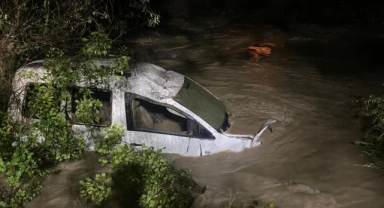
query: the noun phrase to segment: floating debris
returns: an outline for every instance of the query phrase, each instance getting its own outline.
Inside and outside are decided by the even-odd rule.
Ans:
[[[252,57],[256,59],[257,60],[258,60],[262,57],[265,56],[269,56],[271,53],[271,48],[267,46],[263,46],[259,45],[261,46],[249,46],[248,48]]]

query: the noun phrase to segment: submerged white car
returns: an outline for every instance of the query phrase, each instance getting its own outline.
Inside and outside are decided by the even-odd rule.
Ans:
[[[158,149],[162,149],[164,153],[173,153],[185,156],[200,156],[225,151],[238,152],[259,145],[259,137],[276,120],[268,120],[255,135],[233,135],[228,133],[231,126],[229,115],[223,103],[210,92],[189,78],[173,71],[168,71],[158,66],[151,64],[139,64],[131,70],[130,76],[123,76],[110,80],[109,86],[101,86],[92,89],[92,96],[102,101],[103,109],[100,113],[100,122],[93,125],[101,131],[106,127],[115,124],[122,125],[125,129],[124,143],[139,145],[143,144]],[[10,111],[16,121],[21,121],[31,116],[26,104],[29,91],[34,83],[43,83],[42,77],[46,74],[46,70],[43,66],[43,61],[36,61],[18,70],[14,78],[13,85],[15,93],[13,98],[20,102],[10,102]],[[67,114],[72,123],[72,129],[79,134],[83,134],[84,139],[89,142],[89,150],[93,150],[93,146],[86,131],[86,127],[77,120],[75,115],[76,105],[75,101],[62,101],[67,103]],[[80,83],[71,90],[75,97],[79,89],[90,87]],[[22,76],[30,72],[38,76]]]

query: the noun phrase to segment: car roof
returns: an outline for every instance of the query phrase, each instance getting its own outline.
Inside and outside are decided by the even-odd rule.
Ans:
[[[156,101],[160,101],[173,98],[178,93],[184,82],[184,76],[176,72],[168,70],[156,65],[148,63],[138,63],[130,66],[131,70],[126,76],[120,76],[120,79],[113,77],[109,84],[110,85],[109,89],[113,91],[116,90],[120,90],[124,92],[128,92],[142,96]],[[28,83],[35,82],[44,82],[40,79],[46,74],[46,70],[44,67],[44,61],[39,60],[30,63],[16,71],[14,79],[14,90],[24,88]],[[22,76],[22,72],[33,72],[38,75],[35,77],[30,77]],[[110,60],[106,59],[107,60],[101,60],[101,65],[108,65]],[[79,84],[80,87],[85,85]],[[100,89],[104,87],[96,87]]]
[[[178,73],[173,71],[167,70],[159,66],[153,64],[143,63],[135,66],[131,71],[131,75],[128,79],[128,90],[133,93],[145,96],[154,100],[159,100],[167,99],[175,97],[181,88],[184,82],[184,76]]]

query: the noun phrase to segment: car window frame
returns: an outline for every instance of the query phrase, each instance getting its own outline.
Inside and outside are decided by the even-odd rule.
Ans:
[[[168,135],[184,137],[189,137],[188,134],[188,128],[189,116],[182,112],[181,113],[179,109],[176,109],[172,106],[162,103],[160,103],[142,96],[135,94],[127,92],[125,94],[126,118],[127,122],[127,129],[130,131],[135,131],[151,133],[163,134]],[[134,114],[133,103],[135,99],[138,99],[143,100],[152,104],[164,107],[169,108],[179,113],[185,117],[187,124],[187,130],[185,134],[181,134],[176,132],[164,130],[157,130],[153,131],[152,129],[148,128],[144,128],[136,127],[135,123]],[[127,101],[127,97],[129,97],[129,101]],[[130,119],[130,121],[128,121],[128,116]]]
[[[104,89],[95,87],[78,86],[74,85],[76,86],[71,86],[70,89],[71,90],[74,88],[80,89],[83,88],[90,89],[91,91],[94,90],[108,92],[110,93],[110,106],[109,113],[110,115],[109,120],[110,120],[109,124],[105,125],[99,124],[90,124],[79,122],[77,122],[73,121],[72,116],[69,115],[72,114],[72,94],[71,95],[71,99],[66,100],[66,107],[67,105],[66,112],[67,116],[72,125],[93,126],[91,127],[103,127],[103,128],[111,126],[113,122],[113,116],[112,118],[113,108],[113,91],[108,89]],[[69,92],[72,93],[71,91]]]
[[[125,92],[124,97],[125,106],[126,112],[126,116],[127,130],[131,131],[135,131],[151,133],[165,134],[175,136],[187,137],[192,138],[196,138],[204,140],[213,140],[216,138],[215,137],[212,132],[211,132],[205,127],[188,114],[168,104],[158,102],[137,94],[128,92]],[[177,112],[186,117],[187,123],[187,130],[185,135],[183,134],[173,134],[172,131],[164,131],[160,130],[152,131],[147,128],[140,128],[135,126],[134,115],[133,103],[136,98],[143,100],[152,104],[157,105],[168,108]],[[198,128],[202,128],[206,131],[212,136],[208,138],[195,137],[195,135],[190,135],[190,124],[191,122],[195,123],[200,127]]]

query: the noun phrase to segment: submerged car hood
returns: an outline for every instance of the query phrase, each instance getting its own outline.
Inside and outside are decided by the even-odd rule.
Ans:
[[[259,129],[258,128],[256,125],[252,128],[248,127],[247,126],[240,123],[234,122],[232,122],[230,126],[224,133],[224,134],[228,136],[243,137],[248,137],[252,139],[253,139],[256,134],[257,134]]]

